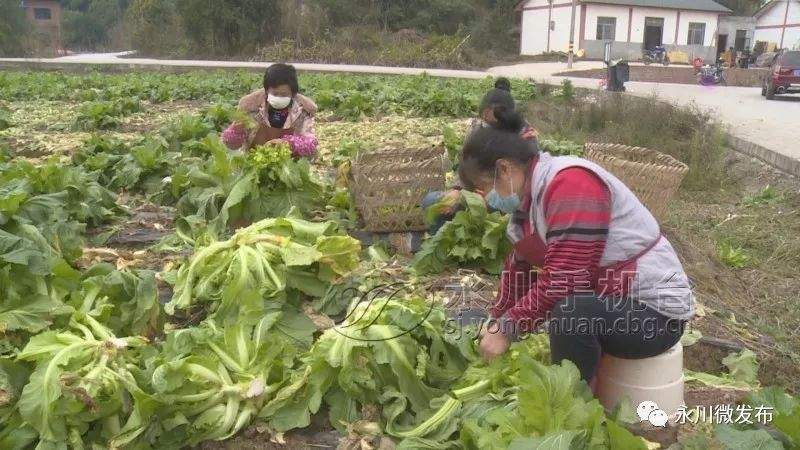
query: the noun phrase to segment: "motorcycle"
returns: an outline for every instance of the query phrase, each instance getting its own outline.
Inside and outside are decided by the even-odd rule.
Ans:
[[[708,65],[703,66],[699,71],[697,75],[699,84],[704,86],[723,85],[727,85],[727,82],[725,78],[724,71],[723,61],[719,60],[714,66]]]
[[[645,49],[643,53],[643,61],[645,65],[649,65],[652,63],[657,63],[662,64],[667,67],[670,63],[666,48],[662,46],[657,46],[650,50]]]

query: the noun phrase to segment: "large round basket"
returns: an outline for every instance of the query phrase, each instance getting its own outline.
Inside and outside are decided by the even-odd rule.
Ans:
[[[586,158],[604,168],[613,174],[627,185],[658,219],[663,217],[671,200],[689,169],[687,165],[670,156],[648,148],[602,143],[586,143],[585,148]]]
[[[352,185],[356,206],[365,226],[365,231],[378,232],[401,232],[426,230],[426,226],[420,200],[429,192],[443,190],[445,186],[444,155],[444,148],[424,148],[422,149],[396,149],[368,152],[357,155],[352,165],[353,181]]]

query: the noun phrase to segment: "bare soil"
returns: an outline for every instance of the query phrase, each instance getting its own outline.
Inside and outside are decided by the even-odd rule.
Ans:
[[[800,324],[797,293],[800,288],[800,278],[796,275],[798,245],[796,237],[800,227],[800,180],[780,172],[758,161],[730,151],[726,160],[727,184],[716,191],[681,191],[664,225],[664,230],[679,253],[693,284],[702,312],[691,324],[706,336],[720,339],[749,348],[757,353],[761,367],[759,378],[763,385],[780,385],[797,393],[800,388],[800,366],[797,361],[800,344],[797,331]],[[686,365],[690,369],[712,373],[724,372],[721,361],[732,349],[700,343],[686,349]],[[736,242],[751,259],[742,269],[729,268],[719,260],[717,244],[722,238]],[[780,196],[766,204],[754,205],[747,199],[760,194],[769,185]]]

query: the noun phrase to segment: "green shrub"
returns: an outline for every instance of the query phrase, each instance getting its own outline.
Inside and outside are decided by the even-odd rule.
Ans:
[[[681,108],[659,101],[655,98],[640,98],[627,96],[598,94],[594,93],[588,95],[575,93],[576,101],[564,102],[565,84],[553,94],[557,99],[549,99],[543,95],[541,101],[531,102],[528,107],[528,115],[533,125],[543,133],[578,142],[592,141],[607,142],[650,148],[671,155],[688,165],[690,170],[685,179],[684,186],[693,189],[702,189],[710,187],[719,187],[724,179],[724,159],[727,144],[725,135],[716,123],[706,114],[691,108]],[[566,87],[567,91],[574,88]]]
[[[744,268],[750,261],[750,257],[741,246],[735,246],[729,242],[722,242],[717,244],[717,253],[718,257],[722,263],[731,268],[738,269]]]
[[[744,206],[756,206],[773,204],[782,200],[783,196],[776,191],[774,187],[767,184],[758,194],[746,197],[743,201]]]
[[[338,28],[333,32],[315,37],[299,46],[293,39],[286,38],[274,44],[261,48],[258,53],[258,59],[266,61],[285,61],[396,66],[445,68],[446,67],[470,67],[488,65],[486,58],[479,55],[470,45],[472,38],[461,34],[450,35],[432,34],[424,35],[408,30],[393,32],[384,31],[371,27],[357,26]]]
[[[574,100],[575,96],[575,89],[573,83],[568,79],[564,79],[561,84],[560,98],[566,101],[570,101]]]
[[[28,50],[26,40],[30,33],[29,31],[30,27],[26,20],[24,10],[19,7],[20,2],[9,0],[2,0],[0,3],[0,56],[9,57],[16,57],[25,56]]]

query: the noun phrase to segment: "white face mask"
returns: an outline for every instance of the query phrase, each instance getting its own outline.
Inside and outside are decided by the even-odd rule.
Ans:
[[[288,107],[291,102],[292,98],[290,97],[284,97],[276,96],[269,94],[267,99],[269,104],[275,109],[279,110]]]

